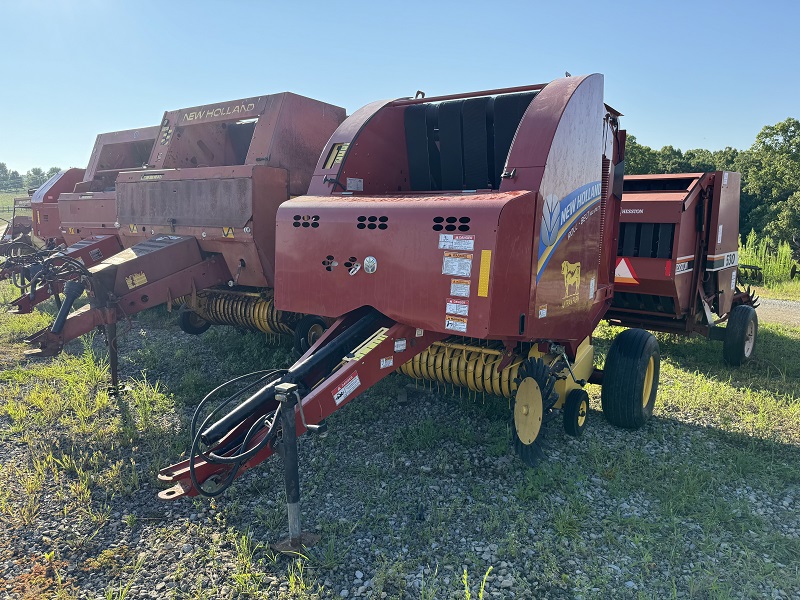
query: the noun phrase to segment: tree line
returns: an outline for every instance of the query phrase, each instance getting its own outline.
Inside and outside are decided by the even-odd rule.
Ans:
[[[51,177],[62,170],[58,167],[52,167],[46,171],[37,167],[31,169],[22,176],[17,170],[9,170],[6,163],[0,162],[0,191],[10,192],[14,192],[37,188],[47,181]]]
[[[642,174],[700,172],[719,170],[738,171],[742,176],[740,228],[744,236],[753,229],[762,237],[766,236],[777,242],[800,240],[800,121],[791,117],[776,124],[764,126],[749,149],[741,150],[729,147],[716,151],[697,149],[682,151],[672,146],[665,146],[659,150],[640,144],[632,134],[627,137],[625,169],[626,174]],[[19,191],[38,187],[61,169],[53,167],[46,171],[40,168],[33,168],[23,175],[7,168],[5,163],[0,162],[0,191]]]

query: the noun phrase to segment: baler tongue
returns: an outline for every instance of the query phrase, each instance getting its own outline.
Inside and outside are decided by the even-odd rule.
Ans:
[[[415,356],[446,336],[394,322],[373,309],[362,309],[339,319],[302,358],[286,371],[258,372],[234,379],[211,392],[199,405],[192,422],[190,458],[162,470],[158,479],[175,485],[159,494],[162,499],[172,500],[185,496],[216,496],[225,491],[235,479],[276,452],[283,456],[289,509],[290,547],[296,547],[304,542],[299,525],[299,482],[296,437],[307,431],[317,431],[324,419]],[[244,387],[226,398],[199,423],[201,412],[207,403],[234,383]],[[223,417],[218,417],[221,409],[242,399],[241,403]]]
[[[148,308],[165,303],[170,307],[174,299],[193,294],[198,290],[228,281],[231,277],[224,261],[214,255],[202,257],[196,238],[190,236],[160,235],[118,253],[89,269],[84,268],[79,261],[71,258],[68,263],[74,268],[64,286],[66,297],[53,324],[30,337],[27,342],[35,347],[28,355],[49,356],[57,354],[66,343],[98,327],[104,327],[109,347],[113,389],[117,388],[116,367],[117,354],[116,339],[116,322]],[[87,288],[91,293],[90,304],[70,313],[74,303],[82,293]]]

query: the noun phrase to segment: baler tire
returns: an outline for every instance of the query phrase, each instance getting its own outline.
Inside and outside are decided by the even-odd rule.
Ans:
[[[723,357],[726,363],[732,366],[740,366],[751,359],[755,349],[758,326],[758,318],[755,309],[748,305],[740,305],[733,308],[729,315],[723,342]]]
[[[186,309],[179,312],[179,325],[182,331],[190,335],[199,335],[210,329],[211,324],[192,310]]]
[[[541,447],[541,428],[537,431],[536,438],[526,445],[520,438],[515,421],[517,394],[524,381],[531,379],[537,384],[541,399],[541,426],[544,426],[547,421],[547,415],[558,400],[558,394],[555,389],[556,380],[547,365],[539,358],[529,358],[522,362],[518,372],[519,376],[516,381],[518,385],[517,390],[512,399],[512,417],[511,421],[512,443],[515,451],[524,464],[530,467],[535,467],[546,457]]]
[[[564,429],[567,434],[574,437],[580,437],[585,429],[588,420],[589,400],[589,396],[585,390],[580,388],[571,390],[566,397],[563,409]]]
[[[321,317],[314,315],[306,315],[298,321],[294,327],[294,351],[298,358],[306,353],[308,350],[327,329],[327,324]]]
[[[618,335],[613,341],[606,358],[601,395],[602,410],[607,420],[613,425],[628,429],[637,429],[643,426],[652,416],[657,393],[660,369],[660,355],[658,342],[652,334],[642,329],[627,329]]]

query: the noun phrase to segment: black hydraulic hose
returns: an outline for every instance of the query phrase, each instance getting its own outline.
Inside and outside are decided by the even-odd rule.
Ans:
[[[272,371],[258,371],[238,377],[219,386],[207,394],[198,405],[192,418],[191,429],[192,444],[190,450],[189,468],[192,484],[199,494],[208,497],[214,497],[220,495],[231,485],[243,463],[260,450],[274,437],[277,418],[276,416],[270,424],[265,417],[257,420],[243,437],[239,436],[221,449],[216,449],[219,453],[223,454],[238,447],[245,450],[229,457],[220,456],[211,452],[207,454],[201,452],[199,447],[201,442],[200,437],[197,433],[197,423],[203,408],[219,391],[232,384],[256,375],[262,375],[259,379],[228,397],[204,419],[202,427],[224,407],[266,380],[272,380],[284,374],[286,370],[274,370]],[[212,463],[230,464],[231,468],[223,482],[213,491],[207,490],[197,479],[195,469],[196,458],[199,456]],[[247,445],[254,435],[264,427],[265,423],[269,427],[269,431],[263,440],[252,449],[247,450]]]
[[[60,334],[63,329],[65,322],[74,303],[81,295],[85,289],[84,285],[79,282],[70,280],[65,283],[64,290],[64,299],[54,322],[51,328],[52,333]]]
[[[210,446],[217,442],[236,426],[257,412],[266,403],[275,399],[275,386],[280,382],[291,382],[296,383],[300,381],[325,360],[334,357],[339,361],[350,350],[355,339],[362,337],[371,330],[382,316],[378,311],[371,309],[367,313],[336,338],[305,360],[292,366],[280,380],[272,381],[263,387],[229,413],[207,428],[201,431],[200,436],[202,440],[206,445]]]

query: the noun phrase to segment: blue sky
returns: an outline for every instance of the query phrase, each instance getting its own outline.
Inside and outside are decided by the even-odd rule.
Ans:
[[[165,110],[289,90],[343,106],[349,113],[375,99],[413,95],[418,88],[432,95],[545,82],[569,73],[604,73],[607,102],[625,114],[623,125],[643,143],[657,148],[669,144],[681,148],[748,148],[762,126],[800,115],[800,51],[796,48],[800,4],[792,1],[620,1],[474,2],[426,1],[319,2],[140,0],[0,0],[0,73],[4,82],[0,97],[0,161],[23,173],[33,166],[85,166],[97,133],[157,124]]]

